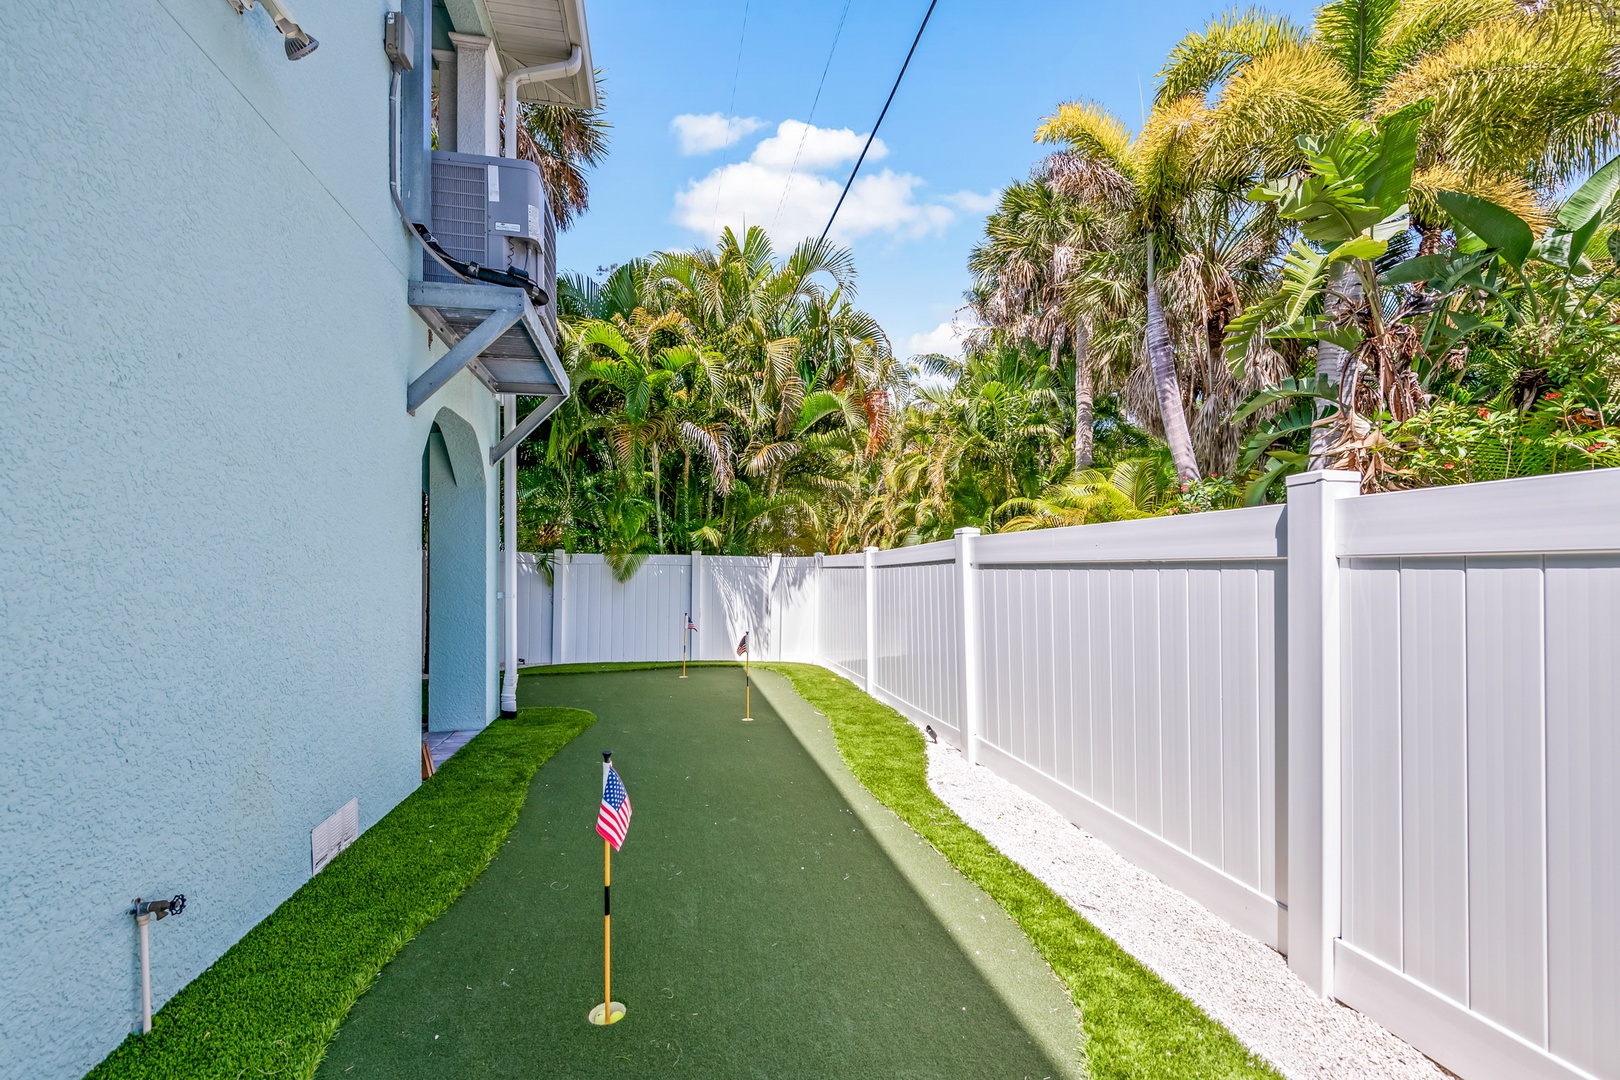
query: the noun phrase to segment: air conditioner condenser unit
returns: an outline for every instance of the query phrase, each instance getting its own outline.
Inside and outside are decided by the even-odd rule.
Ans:
[[[526,276],[549,296],[555,284],[541,279],[544,230],[543,187],[537,165],[526,160],[437,151],[431,153],[431,232],[445,251],[457,260],[498,271],[512,271]],[[427,259],[424,266],[425,280],[452,281],[456,279],[435,260]]]

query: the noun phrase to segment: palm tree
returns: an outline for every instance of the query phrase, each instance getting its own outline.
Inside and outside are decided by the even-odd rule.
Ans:
[[[557,286],[557,306],[559,320],[564,323],[577,323],[592,319],[610,319],[616,315],[628,316],[642,304],[642,293],[647,267],[645,261],[637,259],[614,267],[602,281],[577,273],[564,273],[559,275]]]
[[[585,172],[601,162],[608,150],[608,133],[612,125],[604,117],[602,111],[555,104],[524,103],[519,106],[522,123],[518,126],[518,156],[533,162],[539,167],[558,229],[567,229],[575,217],[589,209],[589,192]],[[597,75],[597,93],[599,102],[603,100],[601,80]]]
[[[849,468],[880,451],[888,435],[893,397],[906,380],[885,334],[869,314],[853,306],[854,270],[848,251],[826,241],[806,240],[778,262],[766,233],[756,226],[739,237],[728,228],[714,249],[663,254],[652,259],[647,272],[648,289],[661,309],[681,312],[706,346],[724,358],[720,374],[721,394],[739,453],[738,472],[759,481],[763,495],[778,499],[797,491],[797,510],[784,505],[770,512],[782,532],[805,536],[805,528],[820,528],[820,515],[807,509],[824,500],[853,497],[853,488],[822,482],[821,470],[850,454]],[[791,529],[783,523],[791,516],[798,523]]]
[[[1070,302],[1070,280],[1082,273],[1086,256],[1117,243],[1117,217],[1095,203],[1064,197],[1045,177],[1038,175],[1026,182],[1013,183],[1003,191],[998,208],[988,217],[985,239],[970,253],[969,268],[978,280],[969,295],[973,310],[983,323],[1005,330],[1050,350],[1050,366],[1055,370],[1072,323],[1075,350],[1074,369],[1075,420],[1073,442],[1076,468],[1089,468],[1093,454],[1094,388],[1089,346],[1091,330],[1086,314]]]
[[[1180,506],[1180,479],[1166,448],[1149,454],[1120,460],[1107,469],[1077,470],[1073,475],[1047,488],[1036,499],[1018,500],[1008,508],[1024,511],[1004,524],[1005,532],[1111,521],[1132,520],[1175,512]]]
[[[689,475],[692,452],[700,453],[708,462],[715,487],[724,494],[731,484],[729,435],[723,425],[709,421],[709,394],[716,357],[690,342],[690,329],[678,312],[656,317],[638,308],[629,319],[592,320],[580,326],[575,335],[580,361],[572,376],[578,400],[589,403],[590,415],[580,406],[573,411],[581,430],[602,431],[632,491],[642,486],[644,452],[649,459],[659,549],[665,545],[662,497],[663,454],[679,448],[685,457],[684,470]]]
[[[1179,474],[1190,484],[1201,476],[1188,428],[1181,386],[1157,280],[1154,275],[1155,255],[1174,255],[1176,236],[1172,223],[1179,204],[1197,188],[1198,180],[1187,168],[1180,119],[1156,110],[1139,137],[1132,137],[1123,123],[1095,103],[1065,103],[1036,130],[1036,141],[1061,144],[1066,161],[1059,167],[1064,188],[1084,202],[1115,208],[1125,224],[1121,246],[1139,245],[1145,256],[1146,349],[1161,423]]]
[[[895,447],[884,463],[882,488],[873,492],[867,503],[868,536],[886,541],[944,539],[960,526],[973,525],[993,532],[1017,500],[1033,497],[1057,478],[1072,471],[1072,459],[1064,450],[1062,431],[1065,398],[1046,359],[1022,346],[1025,339],[993,334],[971,346],[963,361],[941,356],[925,357],[924,364],[932,376],[950,381],[945,385],[925,385],[903,412]]]
[[[630,535],[623,522],[602,520],[602,514],[639,514],[641,493],[648,492],[644,522],[655,550],[782,550],[809,553],[854,535],[864,480],[888,439],[893,413],[908,378],[874,319],[853,305],[853,268],[846,249],[809,241],[779,260],[762,230],[727,233],[714,248],[661,253],[618,267],[602,282],[566,277],[558,290],[563,352],[577,390],[549,424],[546,460],[553,486],[535,482],[555,514],[579,522],[582,542],[603,543]],[[612,498],[591,487],[597,506],[582,510],[575,497],[586,488],[575,464],[582,458],[588,474],[612,473]]]
[[[1089,314],[1089,344],[1097,368],[1119,363],[1137,372],[1125,387],[1135,413],[1145,417],[1157,415],[1183,482],[1197,481],[1200,460],[1219,473],[1235,462],[1241,441],[1227,420],[1247,389],[1226,371],[1220,347],[1226,325],[1249,297],[1265,291],[1279,231],[1275,214],[1244,201],[1242,187],[1209,173],[1199,156],[1201,113],[1182,102],[1175,108],[1156,108],[1134,138],[1122,122],[1094,103],[1064,104],[1037,129],[1036,139],[1063,147],[1047,164],[1053,187],[1071,199],[1104,208],[1116,216],[1116,242],[1084,260],[1083,272],[1071,273],[1066,287],[1076,310]],[[1255,366],[1270,373],[1281,362],[1274,350],[1265,350]]]

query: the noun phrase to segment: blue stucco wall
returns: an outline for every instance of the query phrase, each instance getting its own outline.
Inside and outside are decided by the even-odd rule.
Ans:
[[[309,829],[355,795],[367,827],[418,784],[422,451],[436,413],[449,408],[487,448],[497,430],[494,399],[464,374],[413,418],[404,413],[404,386],[431,361],[427,331],[404,302],[412,256],[387,195],[387,67],[379,43],[385,3],[363,0],[298,8],[321,49],[293,65],[262,10],[238,18],[224,0],[71,0],[31,7],[0,39],[0,522],[0,980],[12,1004],[0,1012],[0,1074],[42,1080],[79,1077],[138,1023],[137,939],[125,911],[133,897],[187,893],[192,909],[152,928],[153,992],[161,1004],[310,876]],[[482,602],[485,721],[497,710],[494,603]],[[484,469],[485,593],[497,582],[495,470]]]

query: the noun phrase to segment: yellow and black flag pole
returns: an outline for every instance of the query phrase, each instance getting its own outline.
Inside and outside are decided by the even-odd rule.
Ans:
[[[621,845],[626,834],[631,814],[631,808],[627,793],[611,761],[611,751],[603,751],[603,795],[596,829],[604,842],[604,992],[602,1004],[593,1007],[587,1018],[591,1024],[601,1026],[612,1024],[623,1018],[627,1007],[611,999],[611,907],[610,898],[612,853]]]
[[[751,715],[751,680],[749,662],[749,633],[745,632],[737,648],[738,655],[742,656],[745,662],[745,715],[741,719],[745,722],[750,722],[754,719]]]

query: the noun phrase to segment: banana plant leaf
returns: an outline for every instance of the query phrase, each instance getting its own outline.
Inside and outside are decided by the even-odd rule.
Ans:
[[[1308,461],[1308,454],[1289,452],[1273,452],[1271,463],[1263,474],[1246,485],[1244,499],[1244,506],[1257,506],[1263,504],[1266,491],[1272,482],[1282,475],[1303,470]]]
[[[1497,250],[1503,259],[1517,270],[1522,268],[1535,243],[1535,237],[1529,225],[1514,213],[1483,198],[1459,192],[1442,191],[1437,194],[1438,200],[1449,215],[1487,245]]]
[[[1320,374],[1308,379],[1289,378],[1280,381],[1277,385],[1262,388],[1252,396],[1233,414],[1231,422],[1238,423],[1259,409],[1271,404],[1291,399],[1304,398],[1321,399],[1337,407],[1339,400],[1339,388],[1325,375]]]
[[[1277,441],[1297,433],[1310,430],[1318,423],[1315,407],[1309,402],[1302,402],[1272,420],[1261,430],[1252,435],[1245,443],[1243,452],[1237,464],[1239,470],[1246,470],[1262,456],[1270,452]]]

